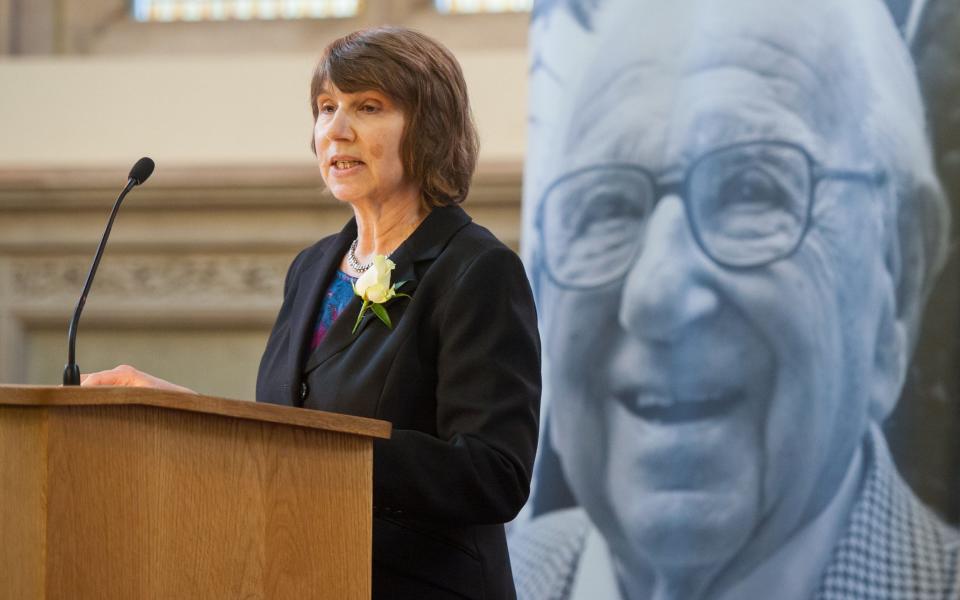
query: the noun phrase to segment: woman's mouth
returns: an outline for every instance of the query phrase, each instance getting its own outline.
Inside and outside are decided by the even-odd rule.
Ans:
[[[347,175],[363,166],[364,162],[356,157],[349,155],[338,154],[332,156],[329,160],[330,169],[333,174],[340,175]]]
[[[338,170],[347,170],[363,164],[361,161],[355,160],[339,160],[333,162],[333,167]]]

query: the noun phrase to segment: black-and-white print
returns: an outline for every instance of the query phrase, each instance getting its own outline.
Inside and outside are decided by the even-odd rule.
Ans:
[[[954,405],[943,391],[951,386],[913,361],[927,300],[950,254],[950,177],[955,177],[957,138],[939,139],[936,119],[956,133],[958,114],[929,100],[930,90],[957,99],[957,64],[943,60],[959,47],[936,24],[958,22],[954,2],[718,0],[560,0],[540,3],[531,26],[530,141],[525,190],[526,255],[538,299],[545,358],[544,440],[528,519],[514,527],[510,548],[520,596],[529,600],[576,599],[956,598],[960,593],[960,535],[947,521],[956,509],[921,501],[915,479],[891,453],[889,439],[910,445],[919,421],[901,406]],[[941,427],[938,452],[957,449]],[[955,305],[945,322],[957,323]],[[945,468],[939,478],[958,479]]]

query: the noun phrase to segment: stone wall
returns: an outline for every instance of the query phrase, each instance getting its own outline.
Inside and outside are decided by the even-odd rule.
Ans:
[[[157,175],[125,199],[85,309],[78,336],[78,361],[83,371],[98,370],[126,362],[209,394],[252,400],[258,360],[280,301],[285,271],[297,251],[323,236],[338,230],[350,215],[349,209],[325,193],[314,168],[174,169]],[[28,171],[0,172],[0,381],[11,383],[58,384],[66,360],[66,328],[113,201],[124,181],[125,171],[88,169]],[[520,242],[520,172],[516,166],[487,164],[475,178],[474,189],[464,208],[514,249]]]

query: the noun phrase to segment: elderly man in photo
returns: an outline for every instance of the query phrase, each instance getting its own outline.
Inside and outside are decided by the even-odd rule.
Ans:
[[[632,0],[617,3],[596,20],[602,42],[570,100],[569,120],[548,164],[558,165],[537,203],[535,263],[550,391],[550,434],[578,507],[546,514],[519,528],[512,541],[513,565],[522,599],[661,599],[942,599],[960,597],[957,535],[919,502],[897,473],[879,426],[894,408],[903,384],[927,293],[945,252],[949,216],[931,161],[913,65],[884,4],[878,0],[687,0],[671,2]]]

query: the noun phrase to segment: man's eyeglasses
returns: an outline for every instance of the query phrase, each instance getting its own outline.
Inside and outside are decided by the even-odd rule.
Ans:
[[[885,181],[884,173],[828,169],[820,166],[802,146],[782,141],[754,141],[728,145],[699,156],[678,176],[658,176],[642,167],[627,163],[614,163],[582,168],[564,175],[551,184],[539,202],[537,220],[547,274],[557,285],[587,290],[623,279],[644,243],[646,223],[661,198],[674,194],[682,199],[692,235],[705,255],[723,267],[739,269],[760,267],[789,256],[800,246],[810,227],[816,189],[820,182],[829,179],[881,184]]]

